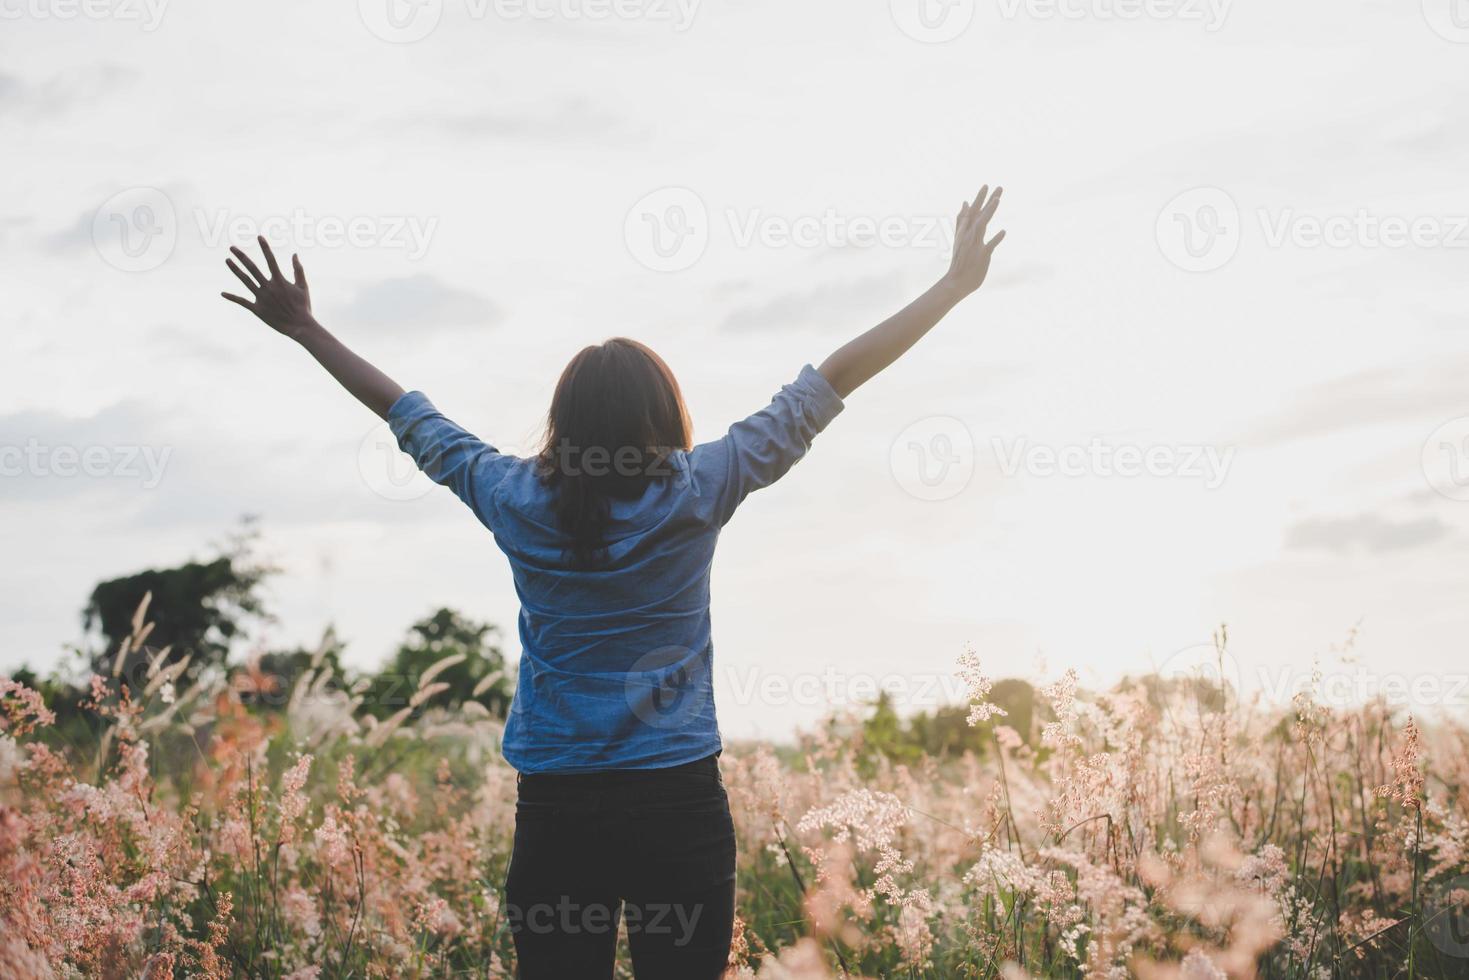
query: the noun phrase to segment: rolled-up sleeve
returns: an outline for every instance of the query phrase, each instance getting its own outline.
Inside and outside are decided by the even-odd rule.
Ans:
[[[445,417],[422,392],[414,391],[402,395],[389,410],[387,422],[402,451],[412,457],[419,469],[433,481],[450,489],[471,508],[483,523],[489,525],[489,504],[495,486],[505,474],[512,457],[508,457]]]
[[[727,522],[746,496],[779,480],[807,453],[815,438],[845,407],[841,398],[822,375],[808,363],[793,383],[784,386],[764,409],[731,426],[724,438],[695,449],[695,465],[706,472],[701,483],[712,488],[713,516],[721,525]]]

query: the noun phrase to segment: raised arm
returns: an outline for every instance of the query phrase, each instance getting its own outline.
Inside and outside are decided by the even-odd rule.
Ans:
[[[989,194],[987,184],[972,203],[966,201],[957,217],[954,250],[949,271],[931,288],[897,314],[838,349],[821,364],[818,370],[843,399],[905,353],[963,299],[980,288],[986,278],[992,254],[1005,235],[1003,230],[986,242],[988,225],[1000,202],[1002,187]]]
[[[252,294],[253,301],[225,292],[222,297],[246,308],[278,332],[300,344],[350,393],[381,418],[386,419],[390,408],[405,393],[401,387],[367,361],[356,354],[318,323],[312,314],[309,289],[299,257],[292,255],[294,282],[282,274],[267,240],[258,237],[269,272],[266,276],[246,253],[233,246],[231,251],[241,264],[229,259],[226,264]]]

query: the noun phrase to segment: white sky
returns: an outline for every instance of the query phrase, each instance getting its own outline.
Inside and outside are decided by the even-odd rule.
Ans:
[[[373,420],[302,354],[216,295],[232,286],[218,230],[295,217],[308,235],[364,218],[369,242],[301,244],[320,318],[399,380],[501,446],[530,446],[560,367],[579,346],[624,333],[650,342],[679,373],[702,440],[762,405],[778,386],[921,291],[947,261],[927,229],[985,182],[1005,184],[1005,242],[990,284],[890,372],[860,391],[789,480],[751,499],[727,530],[716,568],[714,618],[725,732],[778,735],[823,713],[825,698],[778,693],[783,683],[854,685],[891,674],[924,686],[973,643],[993,674],[1030,674],[1037,656],[1097,684],[1195,648],[1227,621],[1241,672],[1304,671],[1359,624],[1356,671],[1449,682],[1465,670],[1468,505],[1434,489],[1422,463],[1431,434],[1434,479],[1469,481],[1469,202],[1465,196],[1469,14],[1463,1],[1151,3],[1140,19],[1126,0],[1065,0],[1061,17],[1041,0],[952,1],[948,43],[924,44],[905,34],[919,0],[618,1],[643,17],[597,17],[604,0],[527,0],[543,19],[506,0],[422,0],[400,23],[438,26],[413,44],[378,38],[388,0],[232,5],[101,0],[84,15],[64,0],[0,0],[1,322],[0,447],[143,447],[170,455],[156,487],[140,475],[68,476],[50,455],[0,476],[7,561],[0,565],[0,666],[49,665],[80,634],[78,611],[96,580],[205,554],[243,512],[262,515],[267,553],[286,569],[274,583],[272,644],[307,642],[334,621],[363,666],[388,654],[410,622],[444,603],[502,624],[516,653],[511,579],[489,536],[445,490],[405,503],[374,494],[358,465]],[[1200,476],[1006,475],[1003,462],[1020,439],[1025,447],[1210,447],[1230,464],[1217,488]],[[657,273],[640,264],[638,201],[666,187],[689,188],[706,211],[707,250],[688,269]],[[1170,201],[1196,187],[1219,188],[1239,210],[1207,272],[1187,272]],[[872,247],[741,242],[751,220],[767,229],[830,214],[837,225],[894,218],[916,243]],[[917,500],[912,440],[955,439],[974,477],[946,500]],[[123,272],[114,218],[163,199],[177,243]],[[1354,222],[1363,211],[1374,221],[1420,221],[1420,242],[1392,248]],[[1353,218],[1344,245],[1313,244],[1311,222]],[[424,231],[423,248],[405,248],[399,225]]]

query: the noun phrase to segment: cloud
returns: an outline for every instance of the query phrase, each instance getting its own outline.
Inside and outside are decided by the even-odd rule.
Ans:
[[[28,216],[0,216],[0,247],[8,246],[13,235],[30,225],[33,219]]]
[[[212,529],[228,525],[244,512],[259,514],[276,526],[311,527],[333,522],[432,521],[443,512],[430,507],[406,507],[374,493],[371,478],[379,478],[383,449],[392,440],[381,422],[342,432],[318,432],[307,426],[289,430],[278,437],[258,433],[238,434],[205,424],[189,413],[172,413],[134,402],[112,405],[89,417],[74,417],[48,411],[26,411],[0,416],[0,502],[9,507],[28,507],[43,523],[58,526],[102,522],[111,527],[175,532],[184,529]]]
[[[1465,402],[1463,377],[1469,372],[1469,362],[1462,358],[1456,362],[1443,358],[1416,368],[1376,368],[1313,387],[1287,410],[1249,429],[1237,442],[1259,446],[1276,444],[1406,419],[1418,419],[1439,414],[1445,419],[1464,413]]]
[[[519,140],[535,142],[562,142],[583,139],[633,139],[646,134],[646,130],[638,130],[607,109],[594,106],[585,99],[571,99],[549,107],[534,107],[510,112],[489,110],[416,116],[403,122],[404,127],[427,128],[458,138]]]
[[[175,325],[160,326],[151,332],[148,339],[150,347],[211,364],[230,364],[239,361],[239,352],[214,340],[210,331],[198,328],[190,329]]]
[[[862,315],[875,322],[893,311],[894,304],[901,300],[903,279],[901,273],[882,276],[871,276],[851,281],[829,282],[808,290],[793,291],[777,295],[763,302],[736,307],[721,322],[719,329],[734,332],[749,332],[798,328],[817,323],[846,322],[851,316]]]
[[[1340,554],[1355,551],[1376,555],[1425,547],[1449,537],[1452,533],[1450,526],[1434,517],[1399,522],[1391,521],[1369,512],[1354,517],[1334,519],[1312,519],[1298,523],[1287,530],[1286,547],[1295,550],[1325,550]]]
[[[1428,154],[1449,156],[1466,146],[1465,135],[1469,116],[1455,97],[1446,91],[1434,95],[1430,101],[1420,98],[1400,104],[1378,127],[1381,142],[1413,155],[1419,159]]]
[[[68,253],[93,247],[93,227],[96,216],[96,208],[80,214],[72,224],[59,231],[47,235],[43,240],[43,246],[52,253]]]
[[[0,500],[51,499],[95,493],[157,488],[166,475],[174,447],[164,435],[166,418],[136,403],[123,403],[110,407],[88,418],[75,418],[48,411],[26,411],[0,416]]]
[[[190,210],[198,210],[185,205],[194,200],[195,194],[189,183],[172,182],[153,187],[137,185],[130,187],[114,185],[110,188],[98,191],[93,205],[79,213],[70,223],[40,237],[42,247],[54,254],[66,254],[91,250],[98,247],[94,226],[103,207],[109,208],[103,221],[115,221],[136,217],[129,209],[140,204],[155,205],[154,194],[161,194],[170,210],[180,231],[179,242],[190,240],[183,225]]]
[[[431,328],[483,327],[497,325],[503,318],[503,312],[485,296],[451,286],[428,274],[417,275],[378,281],[361,287],[342,312],[346,319],[364,327],[384,332],[403,333]]]
[[[12,111],[35,116],[44,116],[62,113],[79,106],[90,106],[104,96],[131,85],[140,75],[135,69],[110,63],[75,70],[54,76],[34,85],[12,75],[0,75],[0,114]]]

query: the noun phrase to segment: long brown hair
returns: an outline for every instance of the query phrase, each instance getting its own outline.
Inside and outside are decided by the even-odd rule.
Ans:
[[[560,527],[570,538],[569,552],[579,567],[594,567],[604,556],[611,501],[638,499],[651,481],[672,476],[667,464],[670,453],[691,448],[691,424],[677,380],[665,362],[646,345],[620,336],[578,352],[562,373],[549,410],[546,439],[538,459],[542,478],[555,494],[554,510]]]

